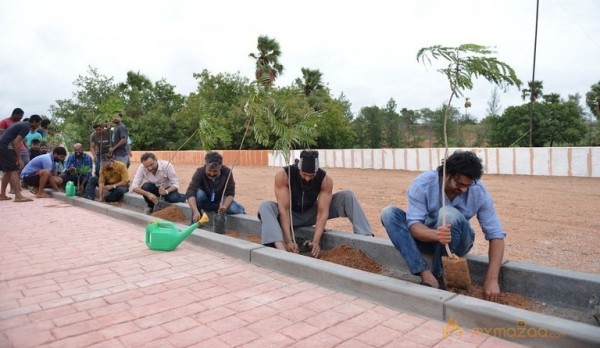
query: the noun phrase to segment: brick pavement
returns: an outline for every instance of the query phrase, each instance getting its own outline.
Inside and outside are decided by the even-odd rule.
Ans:
[[[145,230],[141,227],[51,199],[37,199],[29,203],[16,204],[9,201],[1,202],[0,253],[0,347],[29,347],[38,346],[63,347],[188,347],[370,347],[514,347],[518,345],[492,337],[471,337],[467,335],[445,339],[443,333],[446,323],[402,312],[249,264],[195,245],[183,243],[173,252],[159,252],[148,250],[145,245]]]

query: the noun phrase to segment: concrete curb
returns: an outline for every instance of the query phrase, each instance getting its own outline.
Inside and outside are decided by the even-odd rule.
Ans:
[[[206,229],[196,229],[187,241],[266,268],[281,272],[356,296],[374,301],[395,309],[421,314],[427,317],[445,321],[456,320],[465,334],[474,334],[473,329],[492,330],[501,338],[528,345],[539,345],[541,338],[544,346],[563,347],[598,347],[600,343],[600,327],[536,313],[418,285],[407,281],[370,273],[299,255],[287,253],[243,240],[213,233]],[[379,238],[367,237],[332,231],[325,234],[324,247],[334,245],[342,239],[353,247],[363,250],[372,257],[382,259],[389,264],[397,258],[379,250],[373,245],[382,245],[385,251],[392,243]],[[67,197],[61,193],[51,192],[54,198],[88,209],[137,224],[144,225],[156,219],[148,215],[80,198]],[[503,284],[523,283],[524,289],[537,288],[536,279],[528,274],[537,270],[538,266],[508,261],[503,267]],[[592,292],[593,297],[600,295],[599,276],[578,274],[569,277],[570,272],[548,268],[539,273],[565,278],[567,282],[577,278],[581,285],[576,288]],[[237,224],[240,230],[250,224],[255,228],[258,220],[249,216],[229,216],[227,222],[228,229]],[[485,268],[487,263],[479,257],[469,257],[469,266],[476,270]],[[141,197],[127,193],[125,203],[139,199],[145,205]],[[554,338],[541,337],[543,332],[561,336]],[[311,229],[299,229],[298,235],[309,233]],[[571,291],[567,288],[558,287],[551,291]],[[183,203],[178,203],[178,207],[190,209]],[[577,299],[570,302],[582,305],[581,301]],[[565,293],[559,293],[558,296],[566,297]],[[526,336],[519,335],[523,329]],[[590,277],[595,279],[586,282]]]

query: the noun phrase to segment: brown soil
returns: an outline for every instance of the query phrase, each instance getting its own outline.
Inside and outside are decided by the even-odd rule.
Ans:
[[[381,274],[384,268],[378,263],[372,259],[361,250],[355,249],[346,244],[342,244],[328,250],[324,251],[319,255],[319,259],[361,270],[373,273]]]
[[[153,213],[152,216],[165,220],[172,221],[172,222],[185,224],[185,223],[189,222],[188,219],[182,211],[181,209],[175,206],[169,206]]]
[[[536,312],[543,312],[542,309],[543,305],[528,298],[518,294],[512,293],[501,293],[499,297],[498,303],[518,308]],[[453,288],[448,288],[448,291],[454,292],[458,294],[474,297],[480,299],[484,299],[484,292],[482,287],[478,285],[471,285],[468,290]]]
[[[252,242],[257,244],[261,244],[261,237],[257,235],[251,234],[241,234],[240,232],[233,230],[226,230],[225,235],[235,238],[241,239]]]

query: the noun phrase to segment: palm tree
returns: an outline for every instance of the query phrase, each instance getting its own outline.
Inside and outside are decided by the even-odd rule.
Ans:
[[[267,36],[259,36],[257,42],[258,54],[250,53],[249,57],[255,59],[256,63],[255,77],[262,85],[268,88],[272,86],[274,81],[283,71],[283,66],[279,63],[279,59],[281,52],[279,43],[274,39],[272,39]]]
[[[543,87],[543,81],[535,80],[537,81],[529,81],[528,84],[528,88],[524,88],[522,91],[522,99],[525,101],[527,97],[530,97],[530,101],[531,101],[535,102],[539,97],[543,95],[542,93]]]
[[[322,81],[322,73],[318,69],[314,70],[307,68],[301,68],[302,78],[296,78],[295,83],[301,88],[302,88],[306,97],[310,96],[313,91],[322,89],[324,87]]]
[[[561,102],[560,98],[560,94],[556,93],[551,93],[549,94],[543,95],[544,102],[550,104],[558,104]]]

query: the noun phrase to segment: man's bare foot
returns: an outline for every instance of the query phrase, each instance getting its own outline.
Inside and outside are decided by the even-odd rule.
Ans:
[[[10,200],[13,199],[5,195],[1,196],[0,197],[0,201]]]
[[[52,196],[44,192],[43,192],[39,194],[36,194],[35,197],[37,198],[51,198]]]
[[[421,271],[420,277],[421,275],[422,280],[421,284],[425,285],[425,284],[430,286],[434,288],[439,288],[439,283],[438,281],[430,270],[426,270],[422,272]]]

